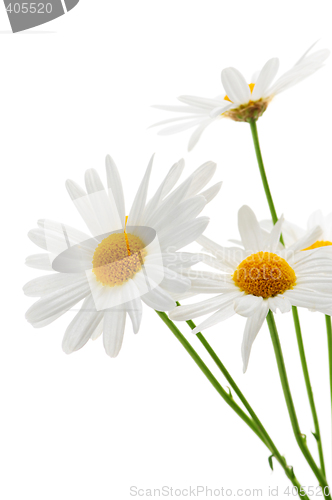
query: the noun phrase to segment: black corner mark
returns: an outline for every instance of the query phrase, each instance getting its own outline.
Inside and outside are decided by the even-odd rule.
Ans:
[[[76,6],[79,2],[79,0],[44,0],[34,1],[16,0],[12,1],[8,0],[4,0],[4,4],[6,9],[13,33],[23,31],[46,23],[61,16]]]

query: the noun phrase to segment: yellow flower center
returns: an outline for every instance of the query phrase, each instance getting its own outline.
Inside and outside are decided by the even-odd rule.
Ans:
[[[265,298],[273,297],[283,293],[287,290],[292,289],[296,282],[296,276],[294,271],[284,259],[273,253],[267,252],[259,252],[249,256],[240,263],[232,277],[235,283],[240,289],[246,293]]]
[[[252,93],[255,86],[255,84],[253,83],[248,84],[249,87],[251,92]],[[232,102],[227,95],[224,98],[224,100],[226,100],[230,102]]]
[[[332,246],[332,242],[328,241],[320,240],[322,241],[316,241],[315,243],[308,247],[304,249],[303,250],[303,251],[308,250],[314,249],[327,246]]]
[[[147,252],[144,248],[144,244],[138,236],[124,232],[122,233],[114,233],[102,240],[96,248],[93,257],[93,272],[100,283],[111,287],[123,284],[135,275],[141,268],[144,262],[144,258]]]

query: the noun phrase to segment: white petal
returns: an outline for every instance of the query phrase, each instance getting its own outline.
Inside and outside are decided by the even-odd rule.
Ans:
[[[111,357],[115,357],[119,354],[122,345],[125,327],[126,315],[126,310],[119,308],[112,308],[105,311],[104,312],[103,342],[106,353]]]
[[[106,165],[107,181],[108,187],[111,191],[116,204],[117,210],[121,220],[124,225],[125,219],[125,203],[122,184],[120,175],[117,167],[114,161],[108,154],[106,157]]]
[[[65,287],[73,283],[73,280],[79,279],[79,276],[71,274],[55,273],[54,274],[41,276],[34,279],[25,284],[23,288],[24,293],[28,296],[35,297],[41,297]],[[83,280],[85,275],[81,275],[81,277]]]
[[[145,207],[150,176],[153,163],[154,154],[150,160],[144,176],[136,195],[132,206],[129,214],[127,224],[130,226],[134,226],[139,224],[142,215]]]
[[[76,229],[66,224],[47,219],[40,219],[37,223],[38,226],[45,231],[54,232],[67,241],[67,246],[72,246],[79,243],[81,248],[87,251],[94,251],[95,246],[93,245],[91,236]]]
[[[51,255],[48,253],[44,253],[40,254],[34,254],[27,257],[25,263],[27,266],[33,268],[48,271],[53,271]]]
[[[154,224],[153,228],[158,232],[170,227],[174,230],[177,225],[185,223],[195,219],[204,208],[206,204],[206,199],[202,196],[196,196],[185,200],[167,213],[165,213],[159,218],[158,222]]]
[[[272,58],[264,65],[260,73],[252,93],[251,99],[254,101],[258,100],[265,95],[266,92],[276,75],[279,67],[279,58]]]
[[[73,181],[67,180],[65,185],[70,196],[76,208],[93,236],[97,236],[102,234],[102,229],[98,220],[91,206],[90,199],[87,194],[78,184]]]
[[[162,120],[153,124],[147,128],[153,128],[172,123],[174,124],[178,122],[187,121],[199,118],[203,119],[206,117],[206,113],[205,113],[201,110],[196,114],[191,114],[178,117],[174,117]],[[164,134],[160,134],[158,135],[162,135]]]
[[[158,286],[141,297],[142,301],[147,305],[152,308],[159,311],[167,311],[171,310],[176,306],[175,302],[168,293]]]
[[[211,202],[214,198],[219,192],[221,188],[222,184],[222,182],[219,182],[214,185],[206,190],[202,192],[200,192],[200,196],[203,196],[206,200],[207,203]]]
[[[250,100],[251,94],[249,87],[242,74],[235,68],[230,67],[223,70],[221,75],[222,83],[227,95],[232,102],[236,104],[245,104]]]
[[[318,51],[306,57],[283,75],[275,82],[269,90],[269,95],[275,95],[282,92],[296,84],[300,82],[321,68],[323,63],[329,55],[329,51],[325,49]]]
[[[163,273],[164,271],[164,277],[160,285],[164,289],[168,292],[176,294],[181,294],[186,292],[190,287],[191,283],[190,279],[189,279],[170,269],[164,268]]]
[[[190,291],[195,294],[204,293],[212,294],[213,293],[224,293],[231,292],[236,290],[236,286],[222,281],[203,278],[195,278],[191,280],[191,284]]]
[[[326,314],[332,314],[332,301],[331,296],[326,296],[317,292],[313,292],[313,291],[309,289],[304,289],[299,285],[292,290],[287,290],[284,294],[289,300],[293,306],[304,307],[313,310],[322,312]],[[328,310],[331,312],[326,312]]]
[[[241,292],[237,292],[235,293],[225,294],[216,296],[197,303],[191,304],[186,305],[178,307],[169,313],[169,317],[173,320],[178,321],[182,321],[196,318],[223,308],[224,304],[228,305],[230,302],[233,304],[236,298],[241,295]]]
[[[306,56],[310,51],[318,42],[320,40],[316,40],[305,52],[295,64],[294,66],[298,65],[304,60]]]
[[[53,231],[46,231],[40,228],[36,228],[28,231],[28,236],[31,241],[38,246],[43,249],[54,254],[58,255],[64,251],[68,248],[67,242],[65,236],[65,232],[61,235]]]
[[[159,241],[163,251],[176,251],[194,241],[204,232],[209,222],[209,218],[205,217],[199,217],[188,223],[181,224],[174,228],[163,231],[158,234]]]
[[[190,197],[200,192],[208,183],[212,178],[216,171],[217,165],[215,162],[209,161],[203,164],[194,171],[188,178],[192,180],[189,188],[186,194],[186,197]]]
[[[223,303],[220,309],[200,324],[196,326],[192,333],[196,334],[221,322],[232,317],[235,313],[233,300],[229,299],[227,302]]]
[[[230,272],[234,272],[239,263],[243,261],[246,255],[245,251],[241,248],[233,247],[223,247],[216,243],[210,239],[203,235],[197,238],[197,242],[201,244],[203,248],[210,252],[217,258],[215,262],[207,256],[202,255],[202,260],[207,264],[211,266],[222,270],[224,269]]]
[[[269,304],[269,308],[270,308],[272,312],[276,313],[278,308],[282,314],[290,311],[292,306],[290,302],[287,297],[282,294],[277,296],[269,298],[268,300]]]
[[[165,198],[175,185],[179,179],[184,168],[185,163],[183,159],[181,159],[173,165],[152,198],[149,201],[146,206],[144,214],[144,220],[148,219],[149,216],[154,213],[164,198]]]
[[[91,340],[97,340],[101,335],[103,331],[103,319],[102,319],[97,326],[91,336]]]
[[[231,103],[226,104],[228,102],[226,101],[225,101],[225,105],[222,105],[213,109],[210,113],[210,117],[214,119],[221,115],[230,109],[235,108],[236,106],[235,104]]]
[[[49,294],[46,296],[40,299],[31,306],[26,313],[26,319],[33,324],[47,319],[59,313],[64,313],[67,311],[90,293],[90,289],[86,277],[82,278],[80,276],[75,280],[74,278],[72,284],[68,286]]]
[[[163,136],[165,136],[175,134],[189,129],[193,127],[202,123],[202,121],[205,121],[206,119],[205,115],[204,115],[194,119],[193,120],[191,116],[189,122],[178,124],[172,125],[162,129],[158,132],[158,135]]]
[[[140,297],[137,297],[137,298],[125,303],[126,310],[128,313],[130,317],[132,324],[134,334],[138,333],[140,327],[142,316],[143,309],[142,306],[142,302]]]
[[[154,228],[160,219],[168,213],[175,207],[179,205],[185,198],[189,188],[192,181],[192,178],[188,178],[182,183],[163,200],[155,210],[148,210],[143,216],[142,221],[147,225]]]
[[[62,346],[63,351],[67,354],[69,354],[82,348],[88,341],[103,318],[103,312],[96,312],[92,295],[91,295],[85,299],[80,310],[76,315],[67,328],[63,339]]]
[[[191,152],[199,140],[206,127],[211,124],[213,120],[209,118],[209,119],[204,120],[195,130],[192,134],[189,140],[188,145],[188,151]]]
[[[268,300],[264,300],[262,304],[260,309],[252,316],[247,319],[245,328],[243,338],[241,349],[243,362],[243,372],[246,372],[248,365],[252,345],[257,335],[263,324],[268,312]]]
[[[322,228],[319,226],[317,226],[307,231],[303,237],[299,239],[292,245],[288,248],[288,253],[294,253],[309,247],[317,241],[322,233]]]
[[[99,175],[95,169],[91,168],[85,171],[85,182],[87,193],[89,194],[97,192],[102,191],[104,190],[104,186],[101,180]]]
[[[195,96],[187,96],[183,95],[183,96],[178,97],[178,100],[187,104],[195,106],[203,109],[210,110],[222,104],[219,99],[215,99],[199,97]]]
[[[269,236],[268,237],[268,246],[269,251],[274,252],[276,251],[279,245],[282,228],[284,220],[283,214],[274,226]]]
[[[320,210],[318,210],[313,213],[310,216],[308,220],[307,225],[308,230],[310,230],[316,227],[317,226],[322,226],[324,221],[324,217],[322,211]]]
[[[102,234],[114,231],[124,226],[124,219],[121,219],[117,207],[115,200],[112,194],[111,190],[107,193],[96,170],[92,168],[86,171],[85,176],[85,181],[89,199],[95,215],[101,227]]]
[[[238,298],[234,303],[234,308],[236,313],[245,317],[249,317],[253,315],[257,310],[257,309],[262,307],[263,299],[262,297],[257,297],[253,295],[245,295]]]
[[[262,250],[262,232],[256,217],[254,213],[248,206],[244,205],[245,206],[241,207],[238,213],[238,225],[241,238],[245,249],[251,252],[257,252]]]
[[[165,267],[178,267],[180,268],[185,267],[190,267],[202,261],[202,254],[196,254],[188,252],[170,252],[168,253],[162,253],[162,256]]]
[[[195,106],[183,105],[153,105],[150,107],[154,108],[167,111],[176,112],[194,113],[198,113],[199,112],[204,113],[205,111]]]

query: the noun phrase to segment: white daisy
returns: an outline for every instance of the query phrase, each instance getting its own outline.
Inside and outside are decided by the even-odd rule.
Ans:
[[[247,122],[252,119],[258,119],[265,111],[268,105],[275,96],[303,80],[321,68],[324,62],[329,55],[329,50],[323,49],[307,55],[315,44],[313,44],[292,68],[281,76],[273,83],[279,67],[279,58],[273,58],[268,60],[261,70],[253,75],[251,83],[247,83],[244,77],[236,68],[230,67],[222,70],[221,78],[225,93],[213,98],[207,98],[185,95],[181,96],[177,99],[186,105],[175,106],[163,105],[154,105],[155,108],[173,112],[187,113],[186,115],[162,121],[152,125],[157,126],[174,123],[159,131],[158,135],[168,135],[183,131],[193,127],[197,127],[190,138],[188,146],[189,152],[195,146],[206,127],[219,118],[226,117],[236,121]]]
[[[306,233],[311,231],[314,227],[318,226],[322,228],[322,233],[319,238],[310,245],[310,248],[302,248],[305,249],[312,249],[324,246],[329,246],[332,253],[332,212],[325,217],[320,209],[312,213],[307,222],[307,228],[302,228],[286,220],[283,222],[283,237],[286,247],[290,246],[297,242],[300,239],[304,237]],[[261,228],[271,231],[273,227],[273,222],[269,220],[265,220],[260,222]]]
[[[29,237],[33,242],[48,252],[27,257],[27,266],[43,270],[57,272],[36,278],[25,285],[24,292],[29,296],[41,298],[27,310],[26,318],[35,327],[41,327],[51,323],[83,299],[83,305],[67,328],[63,341],[63,350],[68,354],[83,347],[90,338],[95,340],[102,332],[104,346],[108,355],[115,357],[119,353],[122,343],[127,312],[131,320],[134,333],[138,333],[142,315],[142,302],[155,310],[166,311],[175,308],[174,297],[186,291],[190,285],[190,280],[178,273],[177,269],[192,265],[192,254],[177,251],[194,240],[203,233],[209,221],[208,217],[197,217],[203,208],[219,191],[221,182],[202,192],[202,190],[215,173],[216,163],[206,162],[174,190],[185,164],[182,159],[172,167],[155,193],[147,204],[147,193],[152,164],[151,159],[127,217],[121,180],[116,166],[111,157],[106,157],[107,191],[94,169],[87,170],[85,176],[86,191],[70,179],[66,183],[68,192],[91,234],[85,234],[69,226],[47,220],[38,221],[38,229],[30,230]]]
[[[236,313],[248,318],[245,327],[242,345],[242,355],[244,368],[246,372],[252,345],[270,309],[273,313],[278,309],[283,313],[290,311],[293,305],[319,311],[330,315],[332,311],[332,259],[325,247],[301,252],[319,238],[322,230],[317,226],[287,249],[279,247],[279,241],[283,221],[282,217],[269,233],[261,229],[255,215],[249,207],[245,206],[239,210],[238,222],[241,238],[244,248],[224,248],[202,235],[198,240],[211,255],[207,255],[204,260],[206,264],[215,269],[214,273],[204,273],[195,276],[193,271],[183,272],[192,279],[192,289],[198,293],[218,293],[221,294],[198,303],[178,307],[169,314],[172,320],[187,320],[215,312],[192,331],[197,333],[230,317]]]

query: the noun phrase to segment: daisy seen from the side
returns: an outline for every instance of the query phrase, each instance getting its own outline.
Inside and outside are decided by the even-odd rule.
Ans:
[[[314,43],[303,55],[293,67],[274,81],[279,67],[279,58],[270,58],[260,71],[254,74],[249,84],[236,68],[230,67],[222,70],[221,78],[225,93],[212,98],[208,98],[189,95],[182,95],[178,99],[183,105],[154,105],[155,108],[171,112],[182,113],[181,117],[176,117],[164,120],[153,125],[158,126],[168,125],[159,130],[158,135],[171,135],[195,127],[188,144],[189,152],[196,145],[206,127],[219,118],[229,118],[236,121],[245,122],[258,119],[266,110],[270,102],[275,96],[300,82],[321,68],[329,55],[329,50],[323,49],[310,53]]]

